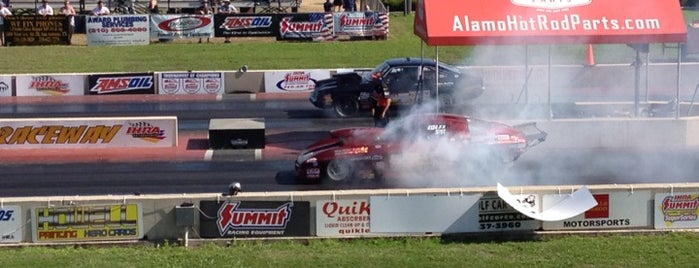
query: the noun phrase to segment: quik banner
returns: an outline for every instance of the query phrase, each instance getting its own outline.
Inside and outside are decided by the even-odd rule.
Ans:
[[[91,95],[120,94],[155,94],[154,77],[153,73],[125,73],[123,74],[108,74],[88,75],[88,94]]]
[[[215,36],[220,37],[274,37],[278,31],[275,31],[275,25],[277,25],[279,20],[278,16],[274,14],[215,14],[214,16]]]
[[[132,204],[101,205],[36,207],[32,211],[32,233],[34,242],[93,241],[135,239],[140,239],[144,237],[143,226],[143,212],[140,204]]]
[[[279,32],[275,40],[297,40],[316,41],[333,40],[332,19],[332,14],[318,13],[293,13],[291,14],[282,14],[278,23],[278,28]]]
[[[118,15],[114,16],[86,16],[87,46],[100,45],[148,45],[150,40],[149,31],[149,15]]]
[[[22,242],[24,221],[22,215],[22,211],[20,206],[4,206],[0,208],[0,243],[17,243]]]
[[[56,15],[54,16],[8,16],[4,18],[5,34],[5,42],[8,46],[19,45],[67,45],[71,43],[68,37],[69,26],[69,17],[62,15]]]
[[[213,15],[154,15],[156,14],[150,16],[151,20],[150,25],[150,38],[199,38],[214,37]]]
[[[204,238],[239,237],[269,237],[292,236],[310,236],[310,203],[306,201],[297,202],[271,201],[200,201],[200,236]]]

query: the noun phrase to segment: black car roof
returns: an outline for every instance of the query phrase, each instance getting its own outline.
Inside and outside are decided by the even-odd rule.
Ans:
[[[435,66],[436,64],[435,60],[428,58],[406,57],[404,58],[394,58],[385,60],[385,63],[391,66],[415,66],[424,65]],[[442,64],[444,63],[439,63]]]

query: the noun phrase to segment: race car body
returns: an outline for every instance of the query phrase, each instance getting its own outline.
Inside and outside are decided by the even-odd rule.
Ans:
[[[483,81],[482,77],[472,75],[452,66],[440,62],[437,70],[437,61],[431,59],[411,58],[395,58],[386,60],[369,72],[359,73],[355,72],[335,74],[332,78],[317,81],[314,90],[310,95],[309,100],[315,106],[322,109],[333,109],[334,114],[340,117],[348,117],[358,115],[362,111],[371,110],[372,103],[371,94],[374,88],[372,76],[378,73],[383,77],[383,81],[389,89],[393,108],[408,107],[425,100],[438,98],[443,104],[453,104],[476,98],[484,92]]]
[[[393,121],[385,128],[368,127],[339,129],[329,132],[330,136],[313,143],[300,153],[295,164],[295,170],[301,182],[318,183],[326,179],[333,183],[368,177],[383,178],[386,173],[397,167],[418,159],[412,166],[434,167],[433,163],[449,162],[474,169],[481,169],[485,163],[509,163],[520,157],[529,148],[546,139],[546,133],[540,130],[532,123],[528,124],[530,129],[532,125],[535,132],[528,135],[518,128],[499,123],[470,118],[462,115],[448,114],[422,114],[408,116]]]

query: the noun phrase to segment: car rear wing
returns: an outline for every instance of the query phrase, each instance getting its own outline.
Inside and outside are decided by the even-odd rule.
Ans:
[[[533,147],[546,140],[548,134],[544,131],[540,129],[536,126],[536,122],[530,122],[512,126],[515,128],[524,133],[525,137],[527,141],[527,147]]]

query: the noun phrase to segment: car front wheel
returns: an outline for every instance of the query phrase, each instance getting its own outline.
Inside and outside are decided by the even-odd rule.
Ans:
[[[352,180],[351,179],[354,173],[354,165],[351,160],[343,159],[335,159],[330,161],[326,167],[326,172],[327,178],[334,182],[338,183],[340,182]]]

